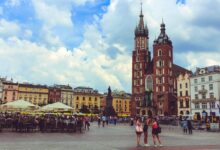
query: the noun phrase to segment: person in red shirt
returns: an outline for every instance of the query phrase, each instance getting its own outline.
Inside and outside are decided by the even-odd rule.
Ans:
[[[158,141],[160,145],[158,146],[162,146],[159,135],[159,129],[158,131],[159,128],[156,118],[153,118],[152,123],[152,135],[155,148],[156,146],[157,148],[156,141]]]

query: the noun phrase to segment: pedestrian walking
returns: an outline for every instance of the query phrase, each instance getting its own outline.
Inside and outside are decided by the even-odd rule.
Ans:
[[[89,117],[85,117],[84,120],[85,118],[85,130],[89,130],[90,125],[89,121]]]
[[[136,123],[135,129],[136,131],[137,141],[137,145],[138,147],[141,146],[140,143],[141,134],[143,133],[143,129],[142,125],[141,120],[140,118],[137,118]]]
[[[150,146],[148,143],[148,127],[150,123],[151,118],[150,120],[150,118],[146,118],[144,122],[143,133],[144,131],[144,146],[146,146],[146,147]]]
[[[98,117],[98,127],[100,127],[101,123],[101,119],[99,115]]]
[[[192,124],[190,120],[187,120],[187,125],[189,133],[190,134],[192,134],[192,127],[193,129]]]
[[[102,116],[102,126],[104,127],[105,126],[106,118],[105,116]]]
[[[188,125],[187,124],[187,120],[185,118],[182,122],[183,129],[183,133],[186,134],[187,134]]]
[[[106,125],[108,126],[109,121],[109,117],[106,117]]]
[[[114,125],[118,124],[117,123],[117,116],[114,116]]]
[[[134,118],[132,116],[130,119],[130,126],[133,126],[134,124]]]
[[[156,119],[157,118],[153,118],[152,121],[152,134],[154,146],[157,147],[156,142],[157,140],[159,142],[159,146],[162,146],[159,135],[160,132],[161,134],[161,128],[160,128]]]

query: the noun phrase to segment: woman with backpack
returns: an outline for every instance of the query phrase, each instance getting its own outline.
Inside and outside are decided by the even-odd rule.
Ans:
[[[160,132],[161,134],[161,128],[160,128],[156,119],[157,118],[153,118],[152,123],[152,133],[154,146],[157,147],[156,142],[157,141],[158,141],[160,145],[158,146],[162,146],[159,135]]]

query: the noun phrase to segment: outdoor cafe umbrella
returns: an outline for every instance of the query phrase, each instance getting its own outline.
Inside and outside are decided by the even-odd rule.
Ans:
[[[40,110],[43,111],[66,111],[73,110],[73,108],[60,102],[55,102],[57,103],[49,104],[47,105],[42,107]]]
[[[33,104],[27,101],[20,99],[22,100],[18,100],[10,102],[9,102],[0,106],[0,108],[4,109],[8,109],[6,110],[10,109],[14,110],[17,109],[21,110],[26,109],[35,109],[39,107],[39,106]]]

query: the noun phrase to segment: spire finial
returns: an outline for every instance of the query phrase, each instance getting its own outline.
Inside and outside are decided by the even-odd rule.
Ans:
[[[140,16],[141,17],[143,17],[142,8],[142,4],[143,6],[142,0],[140,0],[141,9]]]
[[[142,4],[143,6],[142,0],[141,0],[140,5],[141,3],[141,16],[142,14]]]

